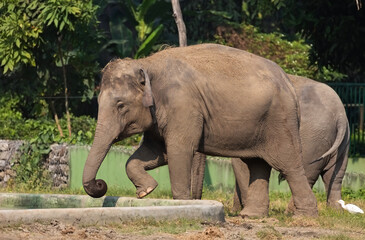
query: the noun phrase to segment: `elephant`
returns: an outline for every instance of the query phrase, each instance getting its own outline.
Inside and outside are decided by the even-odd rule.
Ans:
[[[312,188],[320,174],[323,180],[327,194],[327,205],[334,208],[341,208],[337,201],[341,199],[341,191],[342,181],[347,167],[350,135],[349,124],[343,104],[334,90],[327,85],[304,77],[289,75],[290,80],[292,81],[299,101],[301,115],[300,122],[300,133],[303,157],[303,164],[309,184]],[[234,209],[238,210],[244,207],[240,214],[243,216],[267,216],[269,207],[269,192],[268,186],[271,168],[267,163],[248,160],[242,160],[238,158],[232,158],[232,164],[236,179],[236,186],[234,200]],[[292,200],[289,204],[287,211],[292,212],[295,208]]]
[[[341,199],[341,188],[342,182],[347,165],[349,145],[349,126],[344,107],[340,99],[333,89],[326,85],[307,78],[288,74],[289,78],[292,82],[298,98],[301,112],[300,119],[300,134],[302,147],[304,167],[309,184],[312,188],[319,176],[322,175],[327,194],[327,204],[332,207],[339,208],[337,200]],[[240,214],[243,216],[252,216],[259,217],[267,215],[269,209],[268,182],[272,168],[265,162],[259,159],[248,159],[232,158],[232,164],[236,179],[237,179],[234,200],[234,210],[238,211],[245,205],[244,209]],[[201,199],[202,193],[205,163],[205,154],[196,153],[193,160],[192,177],[191,185],[192,191],[192,195],[194,199]],[[152,169],[164,165],[168,163],[167,158],[162,161],[152,161],[140,162],[131,168],[126,168],[127,174],[132,179],[150,177],[145,170]],[[288,207],[288,211],[293,211],[294,206],[292,200]],[[143,197],[148,194],[138,195],[138,197]]]
[[[191,199],[191,175],[193,156],[196,152],[211,155],[244,158],[257,158],[262,159],[285,176],[291,190],[295,207],[295,215],[318,215],[316,199],[306,179],[302,158],[299,131],[299,109],[295,91],[285,72],[276,64],[271,61],[242,50],[215,44],[199,44],[193,46],[178,48],[169,48],[142,59],[118,59],[111,62],[104,68],[98,100],[99,108],[94,140],[85,164],[82,179],[85,192],[92,197],[101,197],[107,192],[107,184],[101,179],[96,179],[97,172],[112,144],[136,133],[144,133],[144,139],[141,145],[130,157],[127,168],[133,166],[133,162],[140,162],[158,158],[164,161],[163,156],[167,155],[172,195],[174,199]],[[134,179],[133,182],[143,186],[143,179]]]

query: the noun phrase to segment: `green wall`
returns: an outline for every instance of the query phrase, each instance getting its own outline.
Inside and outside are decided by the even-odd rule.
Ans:
[[[130,155],[134,151],[116,147],[111,149],[102,164],[97,174],[97,178],[101,178],[107,182],[108,186],[135,190],[135,188],[128,178],[125,171],[125,164]],[[214,190],[219,189],[224,190],[233,191],[235,182],[233,170],[229,159],[219,159],[209,158],[206,165],[204,183],[204,187]],[[89,147],[77,147],[70,148],[70,188],[82,188],[82,174],[84,165],[89,151]],[[356,190],[365,187],[365,158],[350,158],[346,174],[343,183],[343,187],[347,187]],[[164,166],[148,172],[159,183],[158,190],[170,190],[169,172],[167,166]],[[286,181],[278,183],[278,172],[273,170],[270,181],[270,191],[277,191],[286,192],[291,191]],[[314,187],[317,191],[321,192],[325,190],[321,179],[319,179]]]

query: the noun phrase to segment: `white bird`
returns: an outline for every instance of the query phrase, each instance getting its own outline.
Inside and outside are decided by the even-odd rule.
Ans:
[[[356,213],[364,214],[364,211],[360,208],[357,206],[353,204],[344,204],[346,203],[342,200],[340,200],[336,201],[340,204],[341,204],[342,208],[346,210],[351,213],[355,214]]]

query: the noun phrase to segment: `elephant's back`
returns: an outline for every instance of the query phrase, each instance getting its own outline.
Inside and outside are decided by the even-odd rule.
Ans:
[[[292,87],[284,71],[275,63],[269,60],[242,50],[226,46],[215,44],[200,44],[186,47],[170,48],[156,53],[145,59],[150,64],[151,68],[160,68],[159,72],[163,72],[164,75],[184,75],[185,78],[173,78],[177,81],[186,81],[186,75],[193,80],[199,79],[200,84],[214,84],[218,88],[227,89],[222,85],[230,85],[237,89],[243,88],[247,90],[262,89],[266,88],[272,91],[283,90],[287,92],[291,95],[295,95]],[[172,81],[170,77],[169,81]]]
[[[332,88],[326,84],[304,77],[292,75],[288,74],[289,78],[292,82],[300,103],[302,105],[309,108],[308,111],[312,111],[314,109],[319,109],[326,112],[328,114],[332,114],[332,118],[338,116],[342,114],[346,114],[343,104],[340,98],[336,92]]]
[[[280,70],[281,68],[271,61],[243,50],[217,44],[199,44],[186,47],[170,48],[164,50],[156,53],[149,57],[152,60],[156,63],[162,60],[168,59],[170,61],[176,60],[200,70],[208,69],[212,72],[222,72],[228,75],[250,73],[250,71],[268,69],[271,71]]]

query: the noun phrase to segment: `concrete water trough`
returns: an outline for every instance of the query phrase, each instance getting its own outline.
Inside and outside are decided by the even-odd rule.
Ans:
[[[224,222],[224,209],[222,203],[210,200],[180,200],[158,199],[139,199],[127,197],[110,197],[108,196],[97,199],[84,195],[39,194],[0,193],[0,225],[8,225],[21,223],[48,222],[56,221],[75,224],[93,224],[102,225],[112,223],[117,223],[142,219],[166,220],[181,219],[191,219],[212,222]]]

